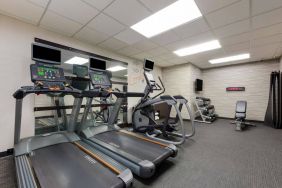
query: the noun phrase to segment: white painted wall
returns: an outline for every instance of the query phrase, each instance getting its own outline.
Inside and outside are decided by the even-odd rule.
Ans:
[[[241,100],[245,100],[248,102],[247,113],[247,119],[263,121],[268,101],[269,94],[270,78],[270,74],[272,71],[279,70],[279,61],[271,61],[259,62],[239,65],[229,66],[216,68],[203,70],[204,90],[204,96],[210,98],[215,106],[216,111],[220,117],[224,117],[233,118],[234,116],[235,105],[236,101]],[[231,87],[233,86],[238,86],[246,87],[246,91],[242,92],[226,92],[226,87]]]
[[[188,99],[190,106],[194,107],[194,100],[196,96],[201,96],[202,94],[201,92],[197,93],[195,93],[195,79],[199,78],[200,80],[202,77],[202,71],[197,67],[191,64],[187,63],[187,64],[180,65],[166,68],[163,68],[163,76],[164,84],[166,87],[166,94],[171,95],[181,95],[187,99]],[[187,113],[185,109],[183,112],[183,118],[188,119],[190,118]],[[175,115],[175,112],[172,112],[171,116]]]
[[[29,24],[4,16],[0,16],[0,60],[1,64],[0,75],[0,84],[2,88],[0,95],[1,100],[0,111],[1,116],[0,121],[1,130],[0,133],[0,152],[12,147],[13,147],[15,101],[12,95],[21,85],[31,85],[29,66],[32,62],[31,57],[31,44],[34,40],[34,36],[40,38],[72,47],[102,55],[126,62],[129,64],[129,70],[128,78],[133,80],[136,74],[131,68],[143,66],[137,63],[132,59],[110,52],[74,39],[51,32]],[[21,137],[25,137],[34,135],[34,115],[33,111],[34,103],[34,96],[30,95],[25,98],[23,106],[22,131]],[[142,91],[141,86],[136,86],[132,81],[130,86],[129,84],[129,91]],[[129,105],[132,106],[135,101],[133,99]]]

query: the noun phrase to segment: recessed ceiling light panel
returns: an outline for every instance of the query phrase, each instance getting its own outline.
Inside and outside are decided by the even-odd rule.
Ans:
[[[229,62],[242,60],[251,58],[250,57],[250,54],[249,53],[245,53],[243,54],[239,54],[234,56],[230,56],[216,59],[209,60],[210,63],[213,64],[215,64]]]
[[[63,63],[70,64],[74,64],[81,65],[87,63],[88,63],[89,60],[85,58],[74,56],[76,57],[74,57],[70,59]]]
[[[115,72],[127,69],[126,67],[118,66],[113,66],[115,67],[110,67],[106,70],[113,72]]]
[[[221,46],[218,40],[214,40],[207,42],[191,46],[174,51],[175,54],[179,56],[186,56],[203,52],[215,49],[221,48]]]
[[[169,30],[181,25],[185,23],[193,20],[202,16],[202,15],[194,0],[179,0],[174,3],[166,7],[152,15],[146,18],[132,26],[130,27],[134,30],[138,32],[148,38],[155,36],[161,33]]]

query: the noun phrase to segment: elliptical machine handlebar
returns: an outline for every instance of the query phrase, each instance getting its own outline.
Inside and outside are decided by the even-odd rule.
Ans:
[[[158,78],[161,84],[161,85],[160,87],[158,83],[156,83],[157,87],[161,88],[158,90],[163,90],[161,92],[153,97],[151,98],[154,99],[158,97],[164,93],[165,93],[165,87],[159,75]]]

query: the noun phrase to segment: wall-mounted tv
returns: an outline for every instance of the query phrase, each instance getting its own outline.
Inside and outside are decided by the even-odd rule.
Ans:
[[[105,70],[106,70],[106,61],[98,59],[92,58],[91,57],[89,63],[90,61],[90,68],[94,69]]]
[[[195,91],[202,91],[203,89],[203,80],[199,79],[196,79],[195,82]]]
[[[36,44],[32,44],[32,59],[35,61],[44,63],[60,65],[61,63],[61,51],[58,49],[50,47],[48,47]]]

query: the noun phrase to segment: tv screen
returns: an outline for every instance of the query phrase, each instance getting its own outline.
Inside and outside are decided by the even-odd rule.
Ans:
[[[203,87],[203,80],[199,79],[196,79],[195,84],[195,90],[198,91],[202,91]]]
[[[102,70],[106,70],[106,61],[93,58],[90,58],[90,68]]]
[[[153,70],[154,66],[154,62],[149,60],[145,59],[144,65],[144,69],[151,70]]]
[[[57,49],[47,47],[38,45],[36,44],[32,44],[32,59],[36,61],[51,64],[55,64],[60,65],[61,63],[61,51]]]

